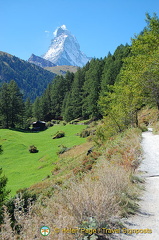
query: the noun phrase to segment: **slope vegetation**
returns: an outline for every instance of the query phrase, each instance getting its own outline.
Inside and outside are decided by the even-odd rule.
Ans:
[[[33,101],[36,97],[41,95],[44,91],[49,83],[54,79],[55,75],[55,74],[35,65],[20,59],[7,53],[1,52],[0,53],[0,85],[4,82],[8,82],[12,80],[16,81],[23,94],[25,99],[28,97]]]

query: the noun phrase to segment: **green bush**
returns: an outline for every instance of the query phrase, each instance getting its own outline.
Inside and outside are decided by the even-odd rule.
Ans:
[[[143,123],[143,125],[142,123],[139,127],[142,131],[143,132],[149,131],[148,130],[147,126]]]
[[[53,123],[49,121],[50,122],[46,122],[46,127],[48,128],[54,126],[54,124]]]
[[[60,148],[57,153],[58,155],[61,154],[62,154],[70,149],[70,148],[65,147],[67,146],[61,145]]]
[[[57,131],[56,133],[52,138],[52,139],[56,139],[61,138],[65,136],[65,132],[61,131]]]
[[[85,138],[91,135],[95,135],[95,130],[87,128],[88,129],[84,129],[80,134],[80,137]]]
[[[30,146],[29,152],[32,153],[36,153],[40,150],[37,150],[37,146],[36,148],[33,144],[32,146]]]

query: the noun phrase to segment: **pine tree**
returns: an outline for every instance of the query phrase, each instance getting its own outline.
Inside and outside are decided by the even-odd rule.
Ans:
[[[10,115],[11,123],[11,127],[15,128],[15,124],[20,123],[18,122],[22,121],[22,117],[24,109],[23,97],[15,81],[14,80],[10,81],[10,82],[8,86],[10,94],[10,106],[11,110]]]
[[[33,114],[32,111],[32,104],[30,98],[27,98],[25,104],[25,118],[27,119],[31,118]]]
[[[84,69],[83,71],[80,67],[77,72],[76,72],[74,76],[74,80],[72,84],[71,90],[67,95],[66,93],[65,98],[63,102],[62,112],[65,120],[68,121],[75,119],[82,116],[82,109],[83,93],[83,89],[82,89],[85,79]]]
[[[42,120],[42,106],[40,97],[37,97],[34,102],[33,105],[33,117],[37,119],[35,120]]]
[[[0,111],[2,127],[4,128],[6,128],[4,127],[9,128],[10,122],[10,117],[11,107],[10,103],[11,101],[10,96],[10,92],[8,86],[8,84],[6,83],[4,83],[1,88],[0,95]]]
[[[122,66],[125,58],[129,56],[130,54],[130,48],[128,44],[125,45],[125,46],[121,44],[122,45],[118,46],[113,55],[109,52],[107,56],[104,60],[104,66],[101,83],[101,94],[103,95],[105,91],[109,90],[108,89],[108,85],[115,85],[113,84],[117,81],[117,77],[120,72]]]
[[[30,100],[30,98],[27,98],[25,103],[24,104],[24,112],[23,127],[26,129],[28,129],[32,122],[33,113],[32,108],[32,104]]]
[[[92,59],[90,63],[89,69],[86,73],[85,76],[85,80],[83,88],[83,99],[82,112],[82,116],[85,118],[95,117],[99,117],[100,115],[97,102],[98,104],[99,95],[101,88],[101,77],[103,69],[103,61],[98,59]]]

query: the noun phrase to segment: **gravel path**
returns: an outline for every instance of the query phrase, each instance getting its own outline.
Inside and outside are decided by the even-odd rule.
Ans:
[[[159,135],[153,135],[150,128],[149,131],[142,134],[143,139],[142,140],[142,146],[144,153],[143,160],[139,168],[140,172],[141,170],[146,182],[145,185],[146,188],[140,202],[139,201],[140,207],[140,211],[134,216],[124,221],[127,229],[135,229],[139,230],[142,229],[140,232],[143,230],[148,233],[121,234],[116,234],[115,239],[122,240],[159,240]]]

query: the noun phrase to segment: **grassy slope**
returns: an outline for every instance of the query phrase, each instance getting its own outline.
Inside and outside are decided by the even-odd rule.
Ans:
[[[0,157],[0,165],[3,169],[4,174],[8,177],[8,182],[7,186],[11,191],[13,196],[17,190],[21,188],[28,187],[33,184],[40,181],[48,175],[49,175],[55,166],[53,163],[57,161],[58,157],[56,153],[59,149],[58,145],[64,145],[68,147],[84,143],[86,140],[75,135],[75,134],[81,131],[86,126],[80,125],[65,125],[67,126],[56,125],[43,132],[35,133],[26,133],[10,130],[0,129],[0,145],[2,143],[3,153]],[[52,136],[59,130],[65,131],[66,135],[64,138],[52,140]],[[39,151],[38,153],[32,154],[28,150],[30,145],[35,145]]]
[[[63,65],[61,66],[48,67],[44,68],[49,71],[58,75],[65,75],[65,73],[63,73],[69,71],[74,73],[77,72],[78,67],[74,66],[71,66]]]

